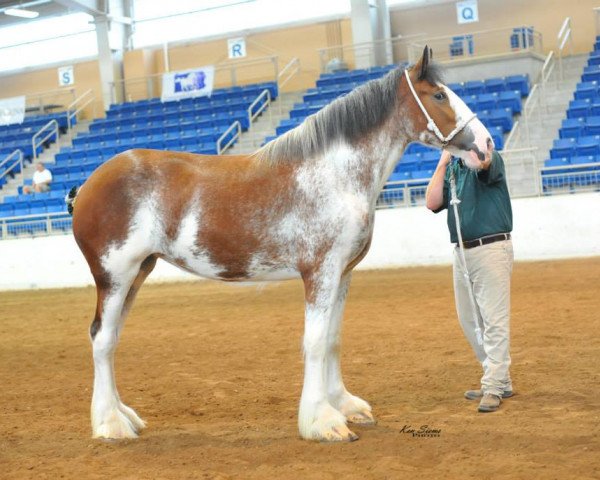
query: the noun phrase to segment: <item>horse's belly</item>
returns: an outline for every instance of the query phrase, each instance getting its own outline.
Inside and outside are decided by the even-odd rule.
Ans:
[[[279,281],[300,278],[300,274],[296,268],[276,262],[261,262],[257,261],[243,262],[232,261],[225,264],[218,264],[209,255],[194,253],[190,251],[176,256],[172,255],[162,255],[161,257],[168,262],[184,270],[202,277],[216,280],[249,282],[260,281]]]

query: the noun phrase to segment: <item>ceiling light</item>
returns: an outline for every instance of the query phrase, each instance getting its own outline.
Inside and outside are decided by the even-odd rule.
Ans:
[[[6,15],[30,19],[35,18],[39,16],[39,12],[35,11],[22,9],[18,8],[10,8],[3,11]]]

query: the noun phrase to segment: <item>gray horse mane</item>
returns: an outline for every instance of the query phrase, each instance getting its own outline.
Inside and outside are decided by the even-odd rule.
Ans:
[[[363,138],[367,134],[382,125],[389,117],[399,102],[398,89],[404,70],[397,67],[382,78],[370,81],[347,94],[338,98],[318,112],[306,118],[303,123],[268,143],[254,153],[257,159],[273,164],[288,160],[301,160],[321,154],[329,147],[341,140],[351,144]]]

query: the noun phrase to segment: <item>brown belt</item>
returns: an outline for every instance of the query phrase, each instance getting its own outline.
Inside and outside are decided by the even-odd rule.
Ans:
[[[483,237],[477,239],[465,241],[463,243],[463,248],[468,249],[489,244],[500,241],[509,240],[511,239],[511,233],[505,233]]]

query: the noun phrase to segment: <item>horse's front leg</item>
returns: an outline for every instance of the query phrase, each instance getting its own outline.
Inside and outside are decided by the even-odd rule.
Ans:
[[[327,374],[328,398],[331,405],[338,410],[346,417],[348,422],[365,425],[373,425],[375,421],[371,412],[371,407],[367,402],[360,398],[351,394],[345,387],[342,377],[340,361],[340,348],[341,344],[340,335],[345,303],[351,279],[351,273],[347,273],[341,279],[337,294],[334,308],[330,323],[327,339]]]
[[[327,374],[328,335],[336,305],[341,276],[341,271],[333,267],[323,266],[317,270],[304,275],[306,304],[305,311],[305,331],[303,344],[304,348],[305,371],[304,382],[299,411],[299,428],[301,436],[306,439],[324,441],[351,441],[359,438],[346,427],[346,417],[338,410],[331,405],[328,399]]]

